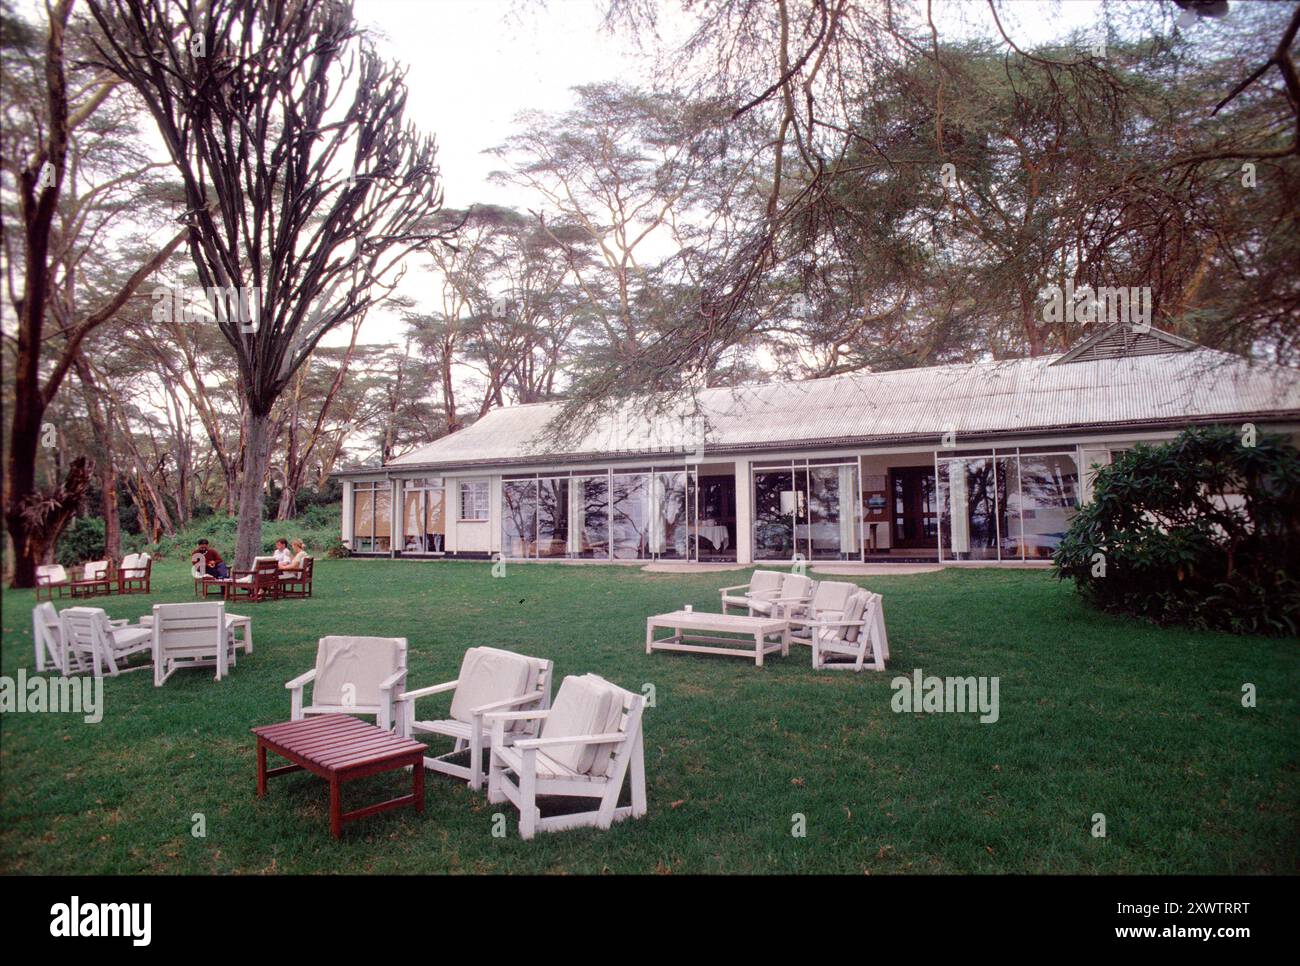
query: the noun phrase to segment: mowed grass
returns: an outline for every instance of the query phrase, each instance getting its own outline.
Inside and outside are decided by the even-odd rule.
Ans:
[[[812,671],[806,647],[761,669],[741,659],[643,652],[645,617],[687,604],[716,611],[719,587],[742,582],[749,572],[650,575],[633,568],[513,565],[497,580],[486,562],[318,561],[315,599],[237,606],[254,619],[255,651],[221,684],[204,671],[179,672],[160,690],[143,671],[105,681],[105,720],[94,726],[71,714],[5,714],[0,722],[0,867],[11,873],[1289,873],[1297,871],[1297,642],[1167,630],[1096,614],[1043,571],[978,570],[855,579],[885,596],[893,660],[887,674]],[[304,772],[272,780],[267,799],[256,800],[253,725],[288,719],[289,697],[283,682],[313,666],[317,637],[332,633],[406,636],[411,644],[411,687],[452,679],[467,645],[492,644],[554,659],[558,676],[595,671],[634,691],[653,684],[656,702],[645,717],[649,815],[643,820],[519,841],[514,813],[444,776],[430,774],[424,815],[403,809],[349,824],[340,843],[328,836],[326,784]],[[1000,721],[981,725],[974,714],[899,714],[892,711],[890,679],[919,667],[927,674],[1000,677]],[[33,668],[29,591],[3,595],[3,673]],[[153,595],[100,599],[111,616],[136,618],[158,602],[192,600],[185,563],[157,565]],[[407,776],[398,772],[344,787],[345,808],[402,792]],[[1258,707],[1242,708],[1244,683],[1257,687]],[[506,814],[508,835],[493,836],[495,813]],[[422,703],[422,718],[446,707],[444,698]],[[1106,837],[1092,835],[1095,813],[1105,815]],[[201,813],[207,835],[191,834]]]

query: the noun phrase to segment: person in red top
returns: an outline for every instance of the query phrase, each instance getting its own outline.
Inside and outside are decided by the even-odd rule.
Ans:
[[[204,570],[210,576],[223,579],[229,579],[229,571],[219,551],[211,547],[206,539],[200,539],[193,556],[202,555],[204,559]]]

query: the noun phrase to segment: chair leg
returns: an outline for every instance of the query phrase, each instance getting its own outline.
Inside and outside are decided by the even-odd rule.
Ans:
[[[647,811],[643,741],[640,727],[638,731],[632,750],[632,756],[630,764],[631,780],[632,815],[636,817],[644,816]]]
[[[482,755],[483,749],[482,742],[481,717],[475,716],[470,742],[470,768],[471,776],[469,784],[472,790],[479,791],[482,787],[483,782],[482,767]]]
[[[520,806],[519,828],[521,839],[529,840],[534,837],[539,814],[536,804],[536,774],[535,761],[530,761],[526,755],[519,774]]]
[[[488,787],[488,802],[494,804],[499,804],[507,799],[501,790],[502,772],[499,762],[495,755],[489,754]]]

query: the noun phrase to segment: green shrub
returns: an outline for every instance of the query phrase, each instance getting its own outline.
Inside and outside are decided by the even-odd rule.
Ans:
[[[1147,618],[1158,623],[1221,629],[1237,633],[1294,634],[1300,626],[1300,453],[1282,437],[1263,435],[1246,446],[1244,433],[1229,427],[1187,430],[1169,444],[1137,445],[1097,472],[1093,500],[1081,508],[1053,558],[1058,578],[1073,579],[1079,592],[1104,610]]]
[[[66,567],[76,566],[81,563],[103,559],[106,545],[106,530],[104,520],[99,517],[78,517],[59,537],[56,554],[56,561]]]

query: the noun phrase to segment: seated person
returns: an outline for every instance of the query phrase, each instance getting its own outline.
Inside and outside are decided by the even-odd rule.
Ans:
[[[292,558],[288,542],[285,538],[276,539],[275,548],[273,555],[280,569],[285,569]]]
[[[208,576],[223,579],[229,579],[229,571],[219,551],[209,545],[208,539],[200,539],[192,557],[200,554],[203,558],[203,569]]]
[[[291,543],[293,554],[288,564],[279,564],[279,569],[297,571],[302,569],[305,560],[307,556],[303,542],[299,539],[294,539]]]

